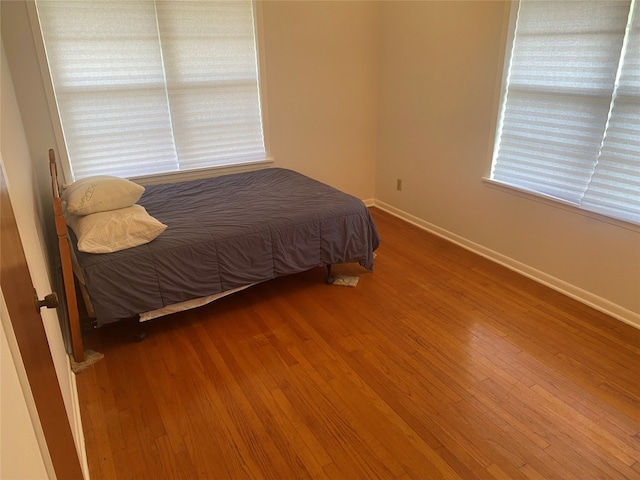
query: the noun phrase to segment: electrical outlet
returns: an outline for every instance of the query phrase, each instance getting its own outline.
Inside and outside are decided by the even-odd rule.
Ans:
[[[402,191],[402,179],[398,178],[397,180],[396,187],[397,191]]]

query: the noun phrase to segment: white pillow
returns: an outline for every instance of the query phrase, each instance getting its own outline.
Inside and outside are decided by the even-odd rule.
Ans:
[[[148,214],[142,205],[134,205],[125,208],[103,212],[99,212],[84,216],[66,215],[67,222],[78,238],[78,250],[89,253],[110,253],[145,244],[153,240],[165,230],[167,226]]]
[[[85,215],[128,207],[136,203],[144,192],[144,187],[126,179],[112,176],[102,175],[85,178],[77,181],[68,186],[62,193],[61,198],[66,204],[67,211],[75,215]]]

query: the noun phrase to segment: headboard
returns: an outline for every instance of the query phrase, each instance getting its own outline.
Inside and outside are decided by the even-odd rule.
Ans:
[[[60,197],[60,190],[57,175],[57,168],[54,151],[50,148],[49,153],[49,164],[52,183],[53,203],[56,233],[58,238],[58,246],[60,254],[66,303],[70,330],[72,349],[72,355],[74,360],[79,363],[84,361],[84,353],[80,323],[70,247],[68,242],[66,221],[63,215],[63,210],[62,201]]]

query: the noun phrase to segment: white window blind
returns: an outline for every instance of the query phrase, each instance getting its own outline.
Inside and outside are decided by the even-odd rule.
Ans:
[[[626,40],[617,87],[614,94],[610,118],[600,155],[593,175],[582,202],[585,207],[612,216],[616,216],[640,223],[640,9],[637,2]]]
[[[68,154],[74,179],[100,174],[131,177],[258,161],[265,158],[258,79],[257,56],[252,2],[248,0],[220,1],[164,1],[142,0],[112,1],[56,1],[38,0],[37,10]]]
[[[632,15],[637,8],[636,1],[560,1],[520,0],[519,8],[491,176],[496,181],[566,201],[582,208],[640,224],[640,14]]]

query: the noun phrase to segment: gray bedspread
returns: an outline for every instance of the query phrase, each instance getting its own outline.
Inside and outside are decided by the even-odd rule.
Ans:
[[[351,262],[357,262],[368,269],[373,268],[373,252],[379,245],[378,233],[368,210],[361,200],[295,172],[277,167],[258,171],[178,183],[149,186],[138,203],[144,206],[150,214],[169,226],[160,236],[148,244],[108,254],[89,254],[75,250],[99,324],[103,324],[184,301],[307,270],[317,266]]]

